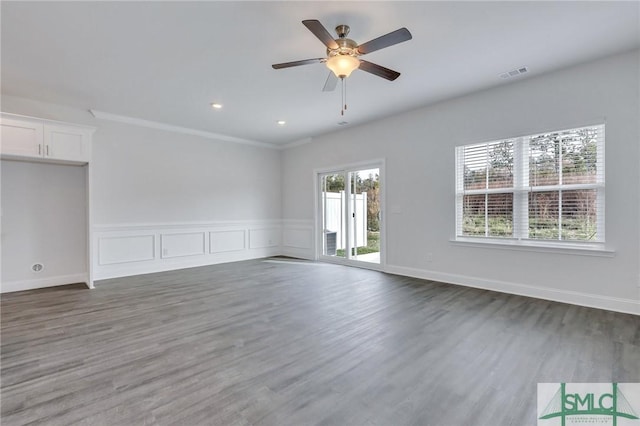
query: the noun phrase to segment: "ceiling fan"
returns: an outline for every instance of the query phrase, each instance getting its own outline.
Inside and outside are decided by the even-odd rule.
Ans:
[[[357,57],[412,39],[412,35],[406,28],[402,28],[359,45],[347,37],[351,27],[347,25],[339,25],[335,28],[338,38],[334,38],[318,20],[303,20],[302,22],[327,48],[326,57],[302,60],[271,65],[275,69],[279,69],[317,63],[324,63],[331,71],[325,83],[323,91],[331,91],[335,89],[338,79],[344,80],[357,68],[391,81],[395,80],[400,76],[399,72],[384,67]]]

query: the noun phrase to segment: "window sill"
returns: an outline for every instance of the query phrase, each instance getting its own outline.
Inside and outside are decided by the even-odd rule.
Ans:
[[[561,243],[515,240],[480,238],[459,237],[449,241],[454,245],[470,247],[524,251],[547,253],[604,257],[615,257],[615,251],[605,248],[604,244],[600,243],[583,244],[577,243]]]

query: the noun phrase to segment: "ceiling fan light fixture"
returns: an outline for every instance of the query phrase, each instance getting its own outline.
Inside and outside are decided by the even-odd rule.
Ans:
[[[326,62],[326,66],[339,78],[344,78],[349,77],[352,72],[360,66],[360,60],[355,57],[350,55],[345,55],[340,54],[329,57]]]

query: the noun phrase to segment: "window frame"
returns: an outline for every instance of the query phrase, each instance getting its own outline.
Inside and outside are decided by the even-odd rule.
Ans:
[[[547,248],[563,250],[586,250],[597,251],[605,254],[613,252],[605,249],[605,189],[606,185],[605,170],[605,135],[606,127],[604,122],[599,123],[514,137],[510,137],[487,141],[463,144],[455,147],[455,233],[452,242],[475,246],[489,245],[510,248],[518,246],[537,250]],[[598,140],[596,146],[596,164],[597,170],[595,182],[584,184],[563,184],[560,180],[557,184],[549,185],[531,186],[529,180],[529,158],[530,152],[529,141],[538,136],[556,133],[560,134],[587,128],[598,128]],[[582,189],[592,189],[596,191],[596,235],[594,240],[573,240],[529,238],[529,195],[538,192],[559,192]],[[466,147],[477,145],[486,145],[505,142],[513,141],[513,187],[474,189],[465,191],[465,166],[464,151]],[[504,193],[513,193],[512,222],[513,233],[511,237],[463,235],[464,218],[463,213],[465,195],[494,194]],[[559,212],[560,221],[559,226],[560,234],[562,229],[561,221],[562,213]]]

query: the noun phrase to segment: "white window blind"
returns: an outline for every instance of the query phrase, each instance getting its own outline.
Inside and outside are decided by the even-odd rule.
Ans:
[[[605,185],[604,162],[604,124],[522,137],[456,147],[456,233],[459,238],[505,238],[536,241],[604,242],[604,191]]]

